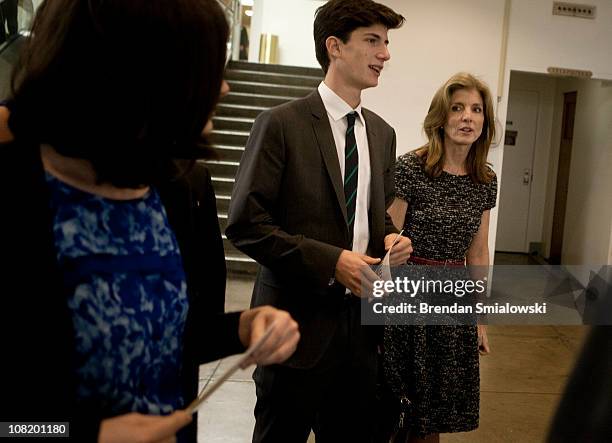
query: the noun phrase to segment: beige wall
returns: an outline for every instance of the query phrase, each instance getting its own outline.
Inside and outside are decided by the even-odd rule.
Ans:
[[[450,76],[459,71],[469,71],[483,79],[490,87],[494,95],[498,95],[500,87],[498,83],[504,11],[504,0],[415,0],[410,2],[403,0],[386,0],[381,1],[407,17],[404,27],[390,33],[391,60],[386,64],[379,87],[364,92],[364,104],[380,114],[397,130],[397,154],[402,154],[423,144],[422,123],[434,93]],[[489,243],[491,251],[494,246],[497,218],[497,208],[491,212]],[[496,173],[501,174],[501,155],[491,155],[490,160]],[[500,151],[502,147],[494,147],[491,152]]]
[[[578,91],[574,138],[564,235],[563,264],[607,264],[610,260],[612,217],[612,87],[602,86],[607,83],[597,80],[583,80],[556,78],[539,74],[512,72],[509,92],[520,89],[538,92],[540,99],[538,113],[534,167],[528,229],[528,241],[544,243],[544,256],[549,257],[558,164],[563,104],[563,92]]]
[[[545,73],[548,67],[562,67],[592,71],[595,77],[603,79],[612,79],[612,59],[609,55],[611,50],[612,34],[612,0],[594,0],[587,2],[597,7],[597,18],[593,20],[555,16],[551,14],[551,0],[509,0],[510,6],[507,55],[503,69],[504,84],[501,88],[502,96],[498,108],[498,119],[504,123],[506,115],[511,71],[521,71]],[[547,180],[547,196],[550,189],[551,180],[556,177],[556,163],[554,149],[558,158],[558,140],[554,141],[555,122],[552,126],[551,159]],[[543,239],[548,249],[550,238],[550,214],[552,203],[546,198],[544,211],[538,216],[543,218]],[[490,153],[489,159],[501,169],[503,158],[503,147]],[[494,240],[497,221],[496,214],[492,213],[490,237]],[[500,177],[500,186],[503,186],[503,177]],[[530,235],[534,234],[530,225]]]
[[[546,75],[520,72],[512,72],[510,78],[510,87],[509,94],[511,95],[513,90],[523,90],[536,92],[539,98],[536,129],[535,145],[533,163],[533,174],[529,207],[529,214],[527,232],[527,243],[534,242],[548,244],[548,240],[543,234],[546,196],[548,192],[551,150],[551,133],[560,129],[553,127],[553,115],[555,104],[557,79]]]
[[[319,67],[315,54],[313,38],[313,28],[314,14],[317,8],[326,2],[322,0],[254,0],[250,38],[249,61],[258,62],[260,35],[264,33],[278,35],[278,50],[279,64],[315,67]]]
[[[601,81],[568,79],[560,79],[557,83],[553,128],[560,128],[552,133],[550,162],[551,168],[545,220],[544,238],[550,239],[550,230],[554,205],[554,193],[557,171],[563,101],[564,92],[577,91],[577,101],[566,213],[562,257],[562,263],[568,265],[595,264],[602,265],[608,263],[612,220],[612,87],[603,86]]]
[[[612,41],[612,0],[590,0],[582,2],[597,7],[597,16],[595,20],[551,15],[553,0],[511,0],[511,21],[508,52],[508,64],[511,69],[533,72],[545,72],[548,66],[565,67],[592,71],[595,78],[612,78],[612,57],[610,57],[610,45]]]
[[[608,254],[608,258],[607,265],[611,265],[612,267],[612,225],[611,223],[610,232],[610,242]]]
[[[407,20],[403,28],[390,33],[390,49],[392,57],[381,77],[380,87],[364,92],[364,104],[385,118],[397,130],[399,155],[418,146],[424,142],[421,126],[431,98],[437,87],[456,71],[467,70],[479,76],[488,83],[494,94],[501,97],[497,107],[497,115],[502,133],[505,121],[511,70],[543,73],[551,66],[590,70],[597,78],[612,79],[612,57],[610,57],[612,37],[612,0],[589,0],[589,4],[597,6],[597,19],[592,20],[552,16],[551,0],[378,0],[403,14]],[[267,8],[273,15],[263,27],[284,26],[294,36],[295,49],[288,47],[282,49],[295,56],[290,64],[316,66],[312,41],[312,14],[297,13],[306,1],[318,5],[319,1],[301,0],[282,0],[284,8]],[[501,172],[503,158],[503,145],[491,149],[489,159],[503,187]],[[510,4],[507,53],[503,58],[502,39],[505,7]],[[490,227],[490,249],[494,250],[498,211],[492,210]],[[537,237],[541,224],[530,224],[530,236]],[[547,168],[545,155],[536,159],[540,171]],[[272,5],[280,0],[255,0],[255,5]],[[538,208],[537,220],[545,219],[546,209]]]

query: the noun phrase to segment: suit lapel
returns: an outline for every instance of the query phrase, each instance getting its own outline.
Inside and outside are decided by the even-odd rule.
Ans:
[[[362,112],[366,125],[370,162],[371,173],[370,190],[370,208],[368,218],[370,233],[370,244],[369,251],[371,254],[372,245],[376,245],[384,233],[381,229],[380,223],[377,222],[385,211],[384,192],[384,185],[383,181],[384,172],[383,168],[384,148],[382,152],[379,138],[377,136],[377,129],[375,125],[375,121],[371,118],[370,112],[366,109],[362,108]],[[383,196],[382,200],[379,196]]]
[[[383,167],[382,162],[383,154],[379,152],[380,147],[379,146],[374,122],[371,118],[368,110],[362,108],[362,112],[366,125],[369,152],[371,173],[371,180],[370,184],[371,190],[371,196],[376,196],[378,191],[383,187],[382,179],[383,175]]]
[[[307,102],[310,108],[312,115],[313,129],[328,173],[334,188],[336,196],[344,218],[345,223],[348,223],[343,184],[336,146],[327,114],[318,91],[315,91],[307,97]]]

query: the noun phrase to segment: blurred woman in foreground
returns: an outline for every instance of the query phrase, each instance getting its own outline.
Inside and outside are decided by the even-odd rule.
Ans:
[[[5,167],[1,189],[6,221],[4,251],[8,263],[3,280],[1,334],[4,357],[0,375],[2,398],[0,421],[43,422],[69,422],[71,439],[78,442],[173,441],[176,432],[192,421],[189,413],[180,410],[197,395],[198,364],[244,350],[273,325],[273,333],[252,360],[259,364],[279,363],[291,355],[299,338],[297,325],[286,312],[268,306],[230,314],[214,313],[208,300],[219,297],[211,270],[222,261],[213,232],[202,232],[202,221],[214,214],[214,197],[200,195],[209,178],[200,168],[192,168],[195,159],[212,155],[203,132],[222,91],[228,27],[223,13],[215,0],[48,0],[41,5],[13,79],[8,121],[12,142],[2,146]],[[196,441],[195,421],[178,434],[179,441]]]

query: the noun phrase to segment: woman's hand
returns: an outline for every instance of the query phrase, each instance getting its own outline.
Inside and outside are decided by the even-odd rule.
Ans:
[[[385,250],[388,251],[392,247],[390,258],[390,265],[395,266],[405,264],[413,251],[411,240],[408,237],[401,235],[398,238],[398,234],[389,234],[384,238]]]
[[[251,364],[265,365],[283,362],[292,355],[295,350],[300,337],[298,325],[286,311],[279,310],[270,306],[263,306],[245,311],[240,315],[239,332],[239,336],[241,341],[245,347],[255,344],[264,334],[272,324],[274,329],[271,334],[265,341],[261,347],[257,350],[245,364],[245,367]]]
[[[490,353],[490,349],[485,325],[477,325],[478,333],[478,348],[480,355],[486,355]]]
[[[176,442],[175,434],[183,427],[191,422],[193,416],[185,411],[180,410],[166,416],[146,415],[135,413],[130,413],[103,420],[101,423],[98,438],[98,443],[171,443]]]

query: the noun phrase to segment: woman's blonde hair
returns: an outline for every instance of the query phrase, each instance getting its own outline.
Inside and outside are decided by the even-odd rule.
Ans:
[[[444,161],[444,130],[451,104],[451,98],[454,92],[461,89],[475,89],[480,93],[483,103],[484,120],[482,133],[470,148],[466,161],[467,172],[475,183],[489,183],[493,176],[487,165],[487,157],[490,146],[495,136],[495,126],[493,106],[490,90],[486,84],[469,73],[461,72],[452,76],[435,94],[424,122],[424,131],[429,141],[416,152],[425,161],[424,171],[431,177],[437,177],[442,173]]]

